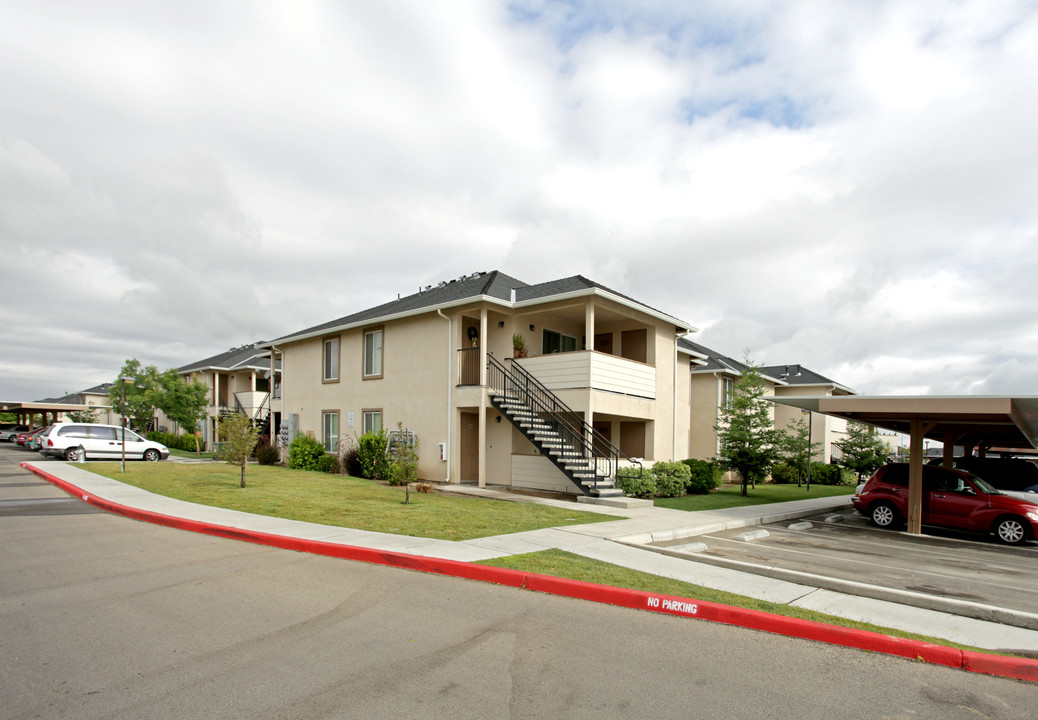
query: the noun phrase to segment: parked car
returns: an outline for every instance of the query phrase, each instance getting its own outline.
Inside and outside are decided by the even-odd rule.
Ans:
[[[103,459],[114,460],[121,459],[123,450],[123,429],[114,425],[75,423],[59,423],[51,426],[42,444],[41,453],[45,455],[63,458],[70,461],[79,461],[81,451],[84,459]],[[169,450],[166,446],[145,439],[130,430],[125,430],[125,453],[127,459],[141,459],[147,461],[155,461],[168,458]]]
[[[1019,544],[1038,535],[1038,505],[1002,493],[982,479],[963,470],[950,469],[927,464],[923,467],[922,524],[996,535],[1001,542]],[[893,463],[881,467],[852,498],[853,507],[869,518],[874,525],[885,528],[901,526],[907,516],[909,469],[907,463]]]
[[[51,426],[47,426],[38,429],[31,433],[24,445],[28,450],[39,451],[42,445],[43,438]]]
[[[24,447],[32,434],[38,430],[39,428],[32,427],[25,431],[17,433],[14,437],[14,441],[19,447]]]
[[[953,459],[953,467],[964,470],[981,478],[1005,494],[1038,504],[1038,466],[1026,460],[1017,459],[959,457]],[[934,460],[931,464],[941,464],[941,460]]]
[[[17,434],[27,432],[31,430],[31,425],[13,424],[6,424],[0,430],[0,441],[7,441],[12,443],[16,442],[16,438]]]

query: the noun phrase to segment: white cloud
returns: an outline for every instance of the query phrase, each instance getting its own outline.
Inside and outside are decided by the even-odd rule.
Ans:
[[[29,400],[110,379],[128,356],[167,368],[246,342],[272,337],[393,299],[437,280],[495,268],[532,282],[581,273],[703,328],[699,341],[730,355],[775,363],[798,362],[864,392],[1030,392],[1038,361],[1036,270],[1038,171],[1038,13],[1029,2],[722,3],[644,2],[415,3],[110,3],[102,7],[0,0],[6,21],[0,28],[0,275],[9,320],[0,334],[0,397]]]

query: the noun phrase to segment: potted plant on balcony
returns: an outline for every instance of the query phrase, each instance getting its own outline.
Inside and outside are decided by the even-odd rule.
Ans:
[[[512,339],[513,345],[513,354],[514,358],[523,358],[527,357],[527,349],[524,336],[519,333],[514,334]]]

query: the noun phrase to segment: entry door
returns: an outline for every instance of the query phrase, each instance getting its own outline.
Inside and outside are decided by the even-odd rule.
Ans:
[[[479,413],[462,412],[461,416],[460,453],[461,457],[460,470],[460,482],[478,483],[479,471]]]

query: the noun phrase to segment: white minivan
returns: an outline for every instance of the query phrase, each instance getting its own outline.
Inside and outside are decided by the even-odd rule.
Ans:
[[[123,452],[122,429],[114,425],[75,423],[59,423],[52,426],[43,440],[40,450],[41,454],[63,458],[70,461],[78,461],[81,449],[87,459],[120,460]],[[125,430],[125,455],[127,459],[141,459],[147,461],[155,461],[168,458],[170,452],[166,446],[145,439],[130,430]]]

